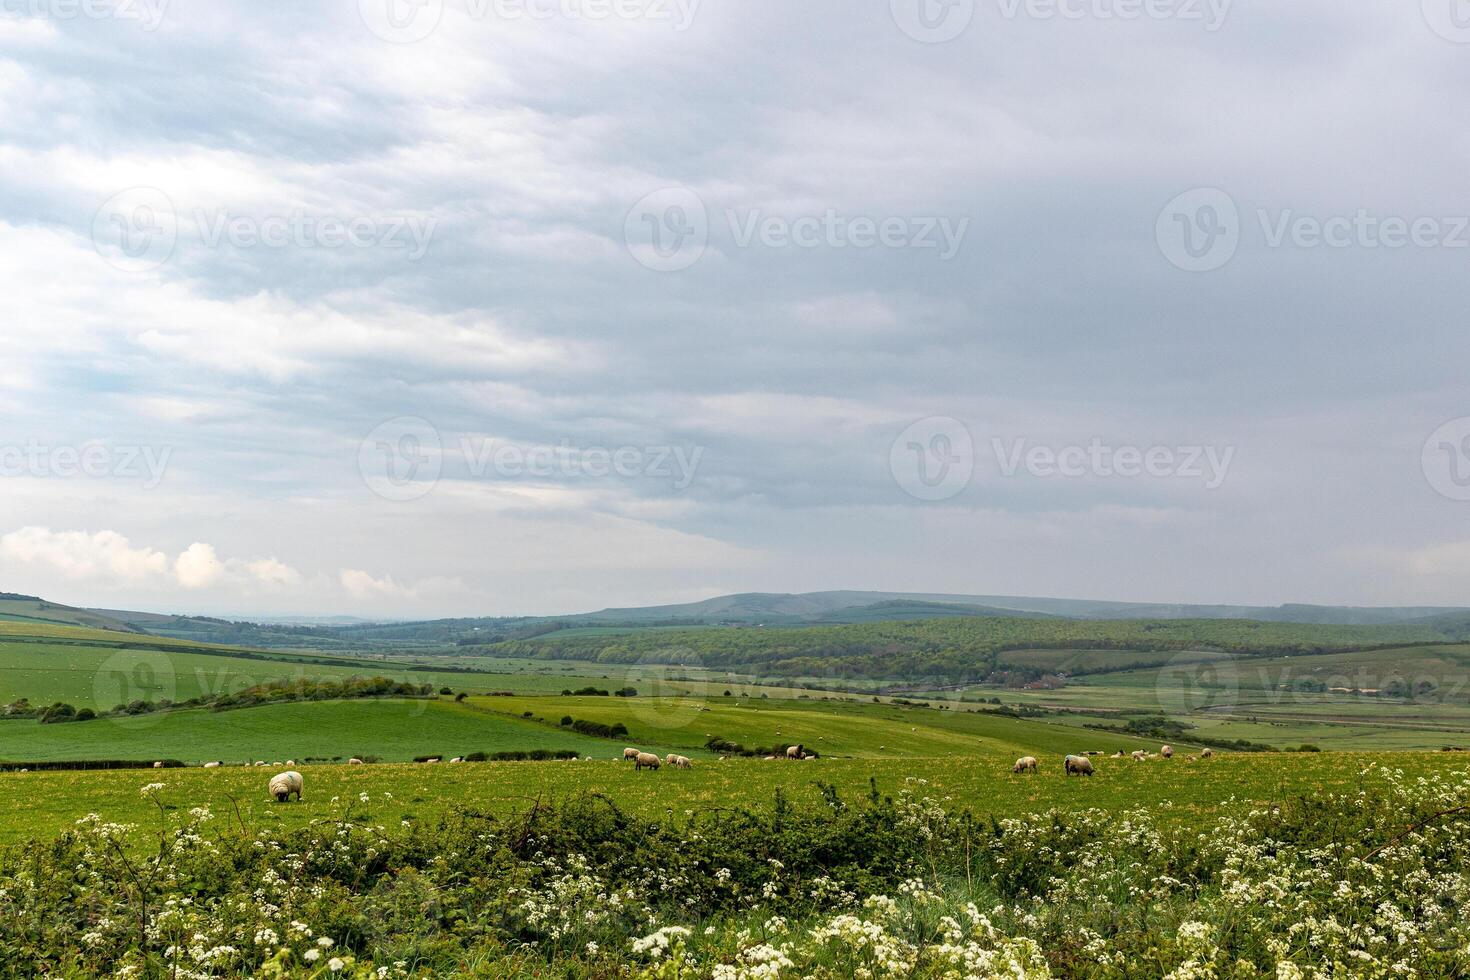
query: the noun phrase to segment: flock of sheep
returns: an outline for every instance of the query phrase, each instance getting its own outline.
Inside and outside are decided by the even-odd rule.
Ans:
[[[661,765],[667,765],[671,767],[687,769],[692,767],[692,761],[687,757],[670,753],[662,760],[655,754],[642,751],[633,747],[626,747],[623,752],[622,761],[634,761],[635,772],[645,768],[653,770],[659,769]]]
[[[1079,775],[1091,776],[1095,772],[1091,757],[1104,754],[1100,751],[1090,751],[1079,755],[1066,755],[1063,761],[1066,776]],[[1137,763],[1153,758],[1171,759],[1175,753],[1171,745],[1163,745],[1157,754],[1139,750],[1132,751],[1131,758]],[[1016,760],[1012,768],[1013,773],[1034,773],[1038,770],[1039,762],[1035,756],[1025,756]],[[1210,748],[1203,748],[1198,757],[1208,759],[1214,754]],[[1118,758],[1124,757],[1123,751],[1119,750],[1113,757]],[[1190,756],[1191,760],[1196,757]]]

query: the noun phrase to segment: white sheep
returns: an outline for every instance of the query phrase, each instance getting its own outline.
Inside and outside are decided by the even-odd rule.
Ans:
[[[678,768],[684,769],[688,769],[692,767],[692,761],[687,757],[680,755],[675,757],[673,765]]]
[[[454,757],[449,760],[451,764],[452,763],[460,763],[464,762],[464,757]]]
[[[1149,754],[1142,750],[1134,750],[1131,754],[1132,760],[1140,762],[1145,761]]]
[[[665,765],[674,766],[679,757],[673,753],[668,753],[663,761]]]
[[[285,803],[294,792],[297,802],[300,802],[304,780],[302,774],[293,770],[282,772],[271,778],[269,785],[269,792],[280,802]]]
[[[203,768],[217,768],[221,766],[221,761],[208,761],[203,764]]]
[[[152,768],[159,769],[164,767],[164,763],[161,761],[156,761],[152,763]]]
[[[799,744],[787,747],[785,754],[788,759],[800,760],[805,757],[803,747]]]
[[[1067,776],[1077,774],[1091,776],[1094,771],[1092,761],[1086,756],[1067,755],[1064,760],[1064,769]]]
[[[363,759],[355,757],[348,759],[348,765],[361,765],[365,764]]]
[[[1212,757],[1213,753],[1211,748],[1203,748],[1200,754],[1201,758],[1208,758]]]
[[[285,761],[284,765],[289,766],[295,766],[296,764],[295,760],[289,759]]]
[[[432,757],[424,760],[426,764],[427,763],[440,763],[442,758],[438,757]]]
[[[1038,767],[1038,760],[1032,756],[1027,756],[1017,759],[1013,767],[1013,773],[1032,772],[1036,772]]]
[[[1173,747],[1167,744],[1161,747],[1160,754],[1161,756],[1166,759],[1172,758],[1174,752]]]
[[[626,747],[623,751],[622,757],[624,761],[636,760],[641,753],[639,749],[632,747]]]
[[[656,770],[660,767],[660,758],[655,754],[643,752],[639,752],[634,758],[635,766],[635,772],[644,768]]]

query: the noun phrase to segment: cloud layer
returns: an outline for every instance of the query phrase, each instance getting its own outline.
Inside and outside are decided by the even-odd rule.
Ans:
[[[1468,586],[1470,464],[1464,313],[1470,233],[1461,236],[1470,47],[1434,4],[1243,3],[1132,5],[1111,3],[797,4],[446,2],[251,7],[152,0],[73,18],[42,1],[0,21],[0,484],[0,587],[73,602],[223,613],[463,614],[566,611],[756,589],[876,588],[1192,601],[1462,602]],[[1089,446],[1232,452],[1223,480],[1009,465],[995,443],[1064,453]],[[1383,245],[1384,222],[1436,229],[1417,244]],[[1170,214],[1168,204],[1196,190],[1213,209]]]

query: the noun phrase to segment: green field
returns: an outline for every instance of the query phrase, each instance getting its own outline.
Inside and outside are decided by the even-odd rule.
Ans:
[[[157,807],[138,793],[142,786],[161,781],[160,799],[177,808],[204,805],[229,814],[237,802],[248,824],[299,826],[336,817],[362,792],[370,796],[365,819],[396,825],[403,819],[431,821],[462,808],[504,813],[525,808],[538,797],[549,800],[603,792],[631,811],[653,817],[723,806],[768,804],[778,789],[803,802],[816,799],[818,783],[830,784],[849,797],[864,795],[875,780],[881,792],[916,791],[983,814],[1014,815],[1054,807],[1120,809],[1169,801],[1171,820],[1189,824],[1224,809],[1300,795],[1355,790],[1398,768],[1411,776],[1465,772],[1465,756],[1445,754],[1222,755],[1210,760],[1099,760],[1093,779],[1066,779],[1056,755],[1044,756],[1037,775],[1012,775],[1009,754],[983,753],[959,758],[879,759],[821,759],[809,762],[700,759],[692,769],[635,773],[628,763],[601,761],[347,765],[299,765],[307,783],[302,804],[277,805],[266,793],[266,782],[275,769],[237,768],[0,773],[0,788],[12,803],[0,817],[0,842],[59,833],[90,812],[110,820],[138,824],[143,836],[158,823]]]

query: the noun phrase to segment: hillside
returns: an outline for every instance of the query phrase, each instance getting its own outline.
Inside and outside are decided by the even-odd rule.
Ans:
[[[639,631],[604,634],[570,631],[565,637],[554,633],[527,640],[507,640],[475,647],[490,655],[534,659],[569,659],[607,663],[660,663],[734,670],[748,673],[819,678],[943,678],[966,682],[987,680],[1009,671],[1044,673],[1039,666],[1006,662],[1005,651],[1036,649],[1085,649],[1147,651],[1158,654],[1151,662],[1162,665],[1174,652],[1209,649],[1244,656],[1304,654],[1449,641],[1445,634],[1428,626],[1334,626],[1228,620],[1133,620],[1105,621],[966,617],[777,629],[741,628]]]

